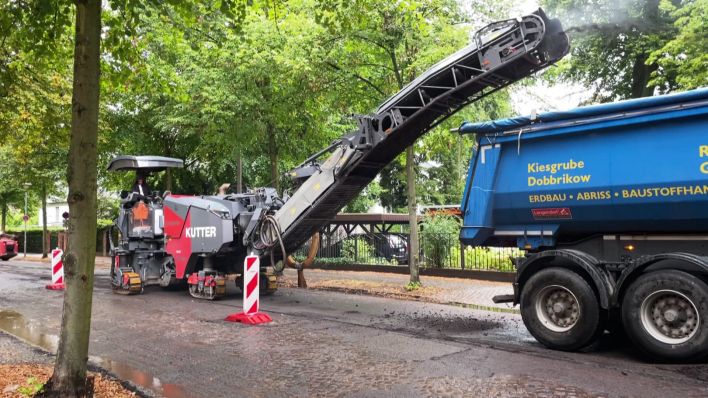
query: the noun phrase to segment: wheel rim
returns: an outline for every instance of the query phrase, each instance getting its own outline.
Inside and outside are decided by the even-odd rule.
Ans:
[[[655,339],[667,344],[680,344],[689,340],[697,333],[700,323],[700,318],[695,303],[685,295],[675,290],[660,290],[654,292],[645,298],[641,306],[641,320],[643,328]]]
[[[555,332],[565,332],[573,328],[577,323],[580,316],[580,305],[574,294],[567,288],[557,285],[551,285],[543,288],[536,297],[536,301],[535,305],[538,318],[545,327]]]

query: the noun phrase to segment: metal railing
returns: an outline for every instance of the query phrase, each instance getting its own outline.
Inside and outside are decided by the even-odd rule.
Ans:
[[[457,234],[431,234],[421,233],[419,237],[420,249],[419,254],[420,266],[424,268],[456,269],[469,270],[484,270],[506,272],[514,272],[513,258],[524,256],[524,252],[516,248],[508,247],[474,247],[462,245]],[[322,236],[315,263],[324,264],[399,265],[408,265],[408,234],[378,234],[362,234],[352,235],[348,237]],[[304,258],[309,250],[309,241],[296,251],[295,256],[299,258]]]

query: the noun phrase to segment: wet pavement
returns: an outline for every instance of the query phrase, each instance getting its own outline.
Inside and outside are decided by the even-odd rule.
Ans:
[[[284,288],[262,300],[261,307],[273,317],[274,323],[255,327],[223,322],[225,315],[240,311],[241,295],[231,282],[225,299],[213,303],[190,298],[186,292],[163,291],[158,287],[147,287],[143,296],[118,296],[110,292],[107,270],[99,268],[96,279],[90,352],[92,361],[152,394],[170,397],[279,396],[364,397],[371,396],[478,397],[626,397],[708,396],[708,364],[672,365],[643,363],[628,342],[608,335],[583,353],[563,353],[544,349],[530,337],[517,314],[482,311],[463,307],[330,292]],[[44,289],[50,273],[47,264],[12,261],[0,264],[0,329],[46,348],[53,349],[60,324],[62,293]]]
[[[423,288],[415,291],[407,292],[404,288],[409,281],[409,275],[379,272],[353,271],[345,271],[322,269],[309,269],[305,271],[308,287],[321,290],[343,291],[358,294],[372,294],[391,297],[450,304],[472,308],[492,310],[496,309],[515,313],[519,312],[506,303],[495,304],[492,300],[493,296],[513,294],[513,289],[511,283],[494,282],[465,278],[439,277],[433,276],[421,276]],[[297,286],[297,271],[290,269],[286,269],[285,274],[292,283],[293,287]]]

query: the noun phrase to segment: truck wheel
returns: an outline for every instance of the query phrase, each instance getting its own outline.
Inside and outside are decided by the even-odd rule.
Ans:
[[[569,270],[560,268],[548,268],[540,271],[531,277],[524,286],[521,295],[521,314],[525,325],[529,331],[539,342],[552,349],[567,351],[577,350],[594,342],[604,330],[604,324],[598,300],[591,286],[578,274]]]
[[[639,349],[652,358],[672,361],[700,359],[708,355],[708,329],[706,325],[708,318],[708,286],[695,276],[678,270],[663,270],[648,273],[641,276],[628,287],[622,303],[622,319],[626,332]]]

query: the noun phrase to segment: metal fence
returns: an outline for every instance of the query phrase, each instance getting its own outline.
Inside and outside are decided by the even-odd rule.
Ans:
[[[421,267],[428,268],[437,268],[479,270],[488,270],[506,272],[514,272],[513,258],[524,256],[524,252],[516,248],[504,247],[474,247],[462,245],[457,234],[431,234],[421,233],[419,237],[420,247],[419,257]],[[408,265],[408,234],[388,234],[361,234],[345,237],[329,236],[323,235],[317,255],[316,262],[322,264],[359,264],[382,265]],[[296,257],[305,258],[309,249],[309,240],[296,253]]]

